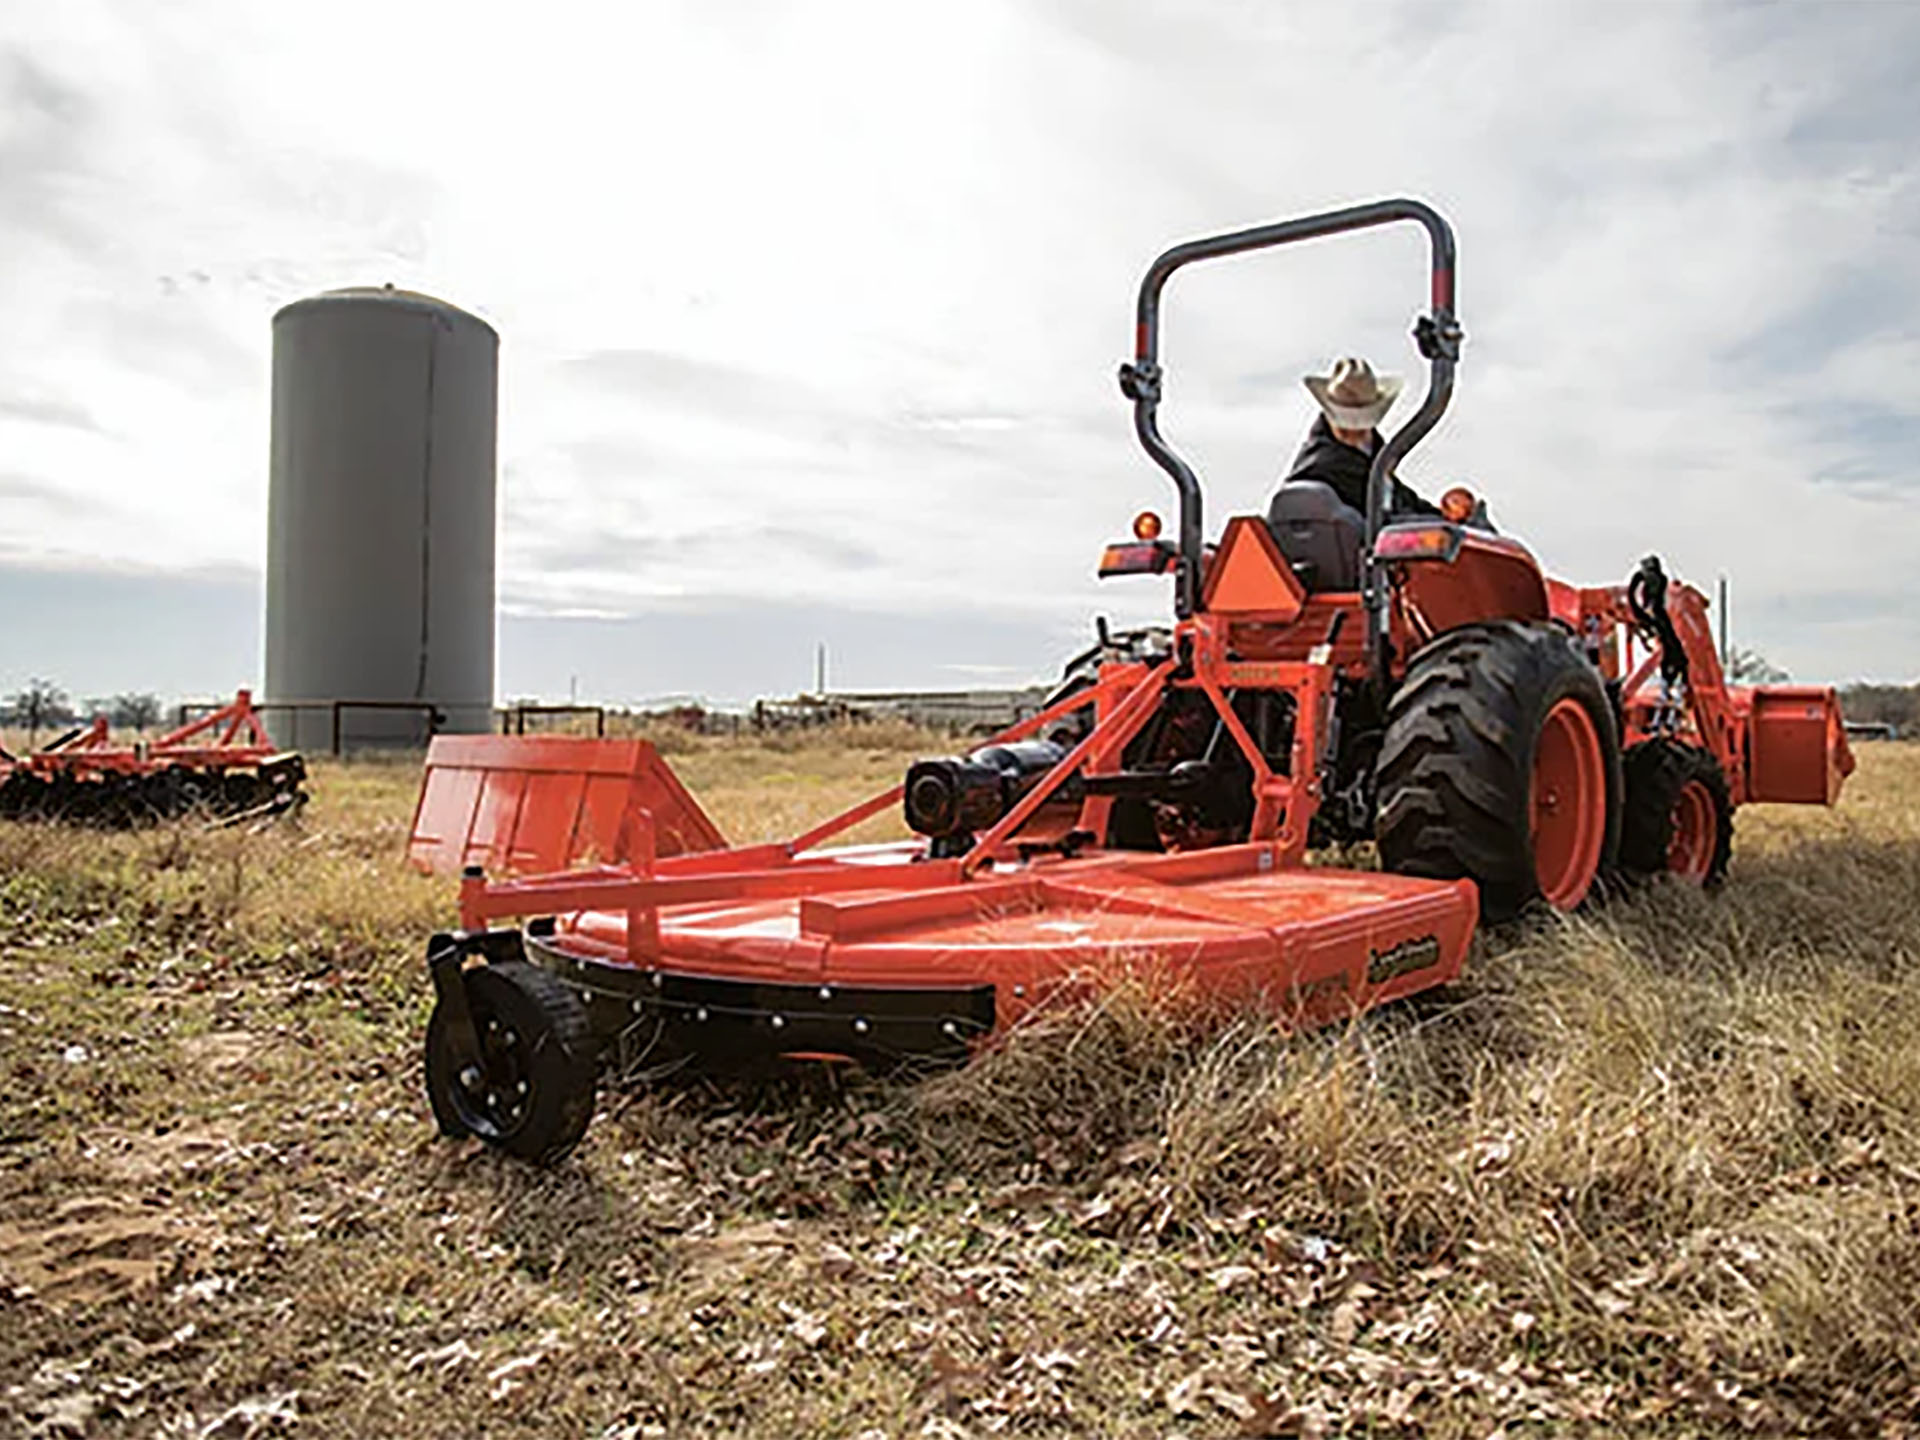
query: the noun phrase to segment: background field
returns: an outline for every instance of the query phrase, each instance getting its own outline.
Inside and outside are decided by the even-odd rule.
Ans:
[[[182,827],[122,837],[0,825],[0,1434],[197,1436],[1239,1434],[1908,1433],[1920,1395],[1920,747],[1872,746],[1838,810],[1743,813],[1730,886],[1716,898],[1657,888],[1572,920],[1543,919],[1482,938],[1460,986],[1329,1033],[1290,1039],[1256,1025],[1182,1034],[1120,994],[1100,1012],[1057,1018],[967,1071],[914,1084],[817,1080],[755,1091],[691,1084],[610,1096],[577,1157],[547,1175],[433,1137],[417,1078],[425,935],[450,919],[450,889],[399,867],[416,771],[408,764],[321,765],[302,820],[255,836]],[[682,740],[672,761],[734,838],[771,837],[889,782],[928,741],[907,731],[866,731],[766,745]]]

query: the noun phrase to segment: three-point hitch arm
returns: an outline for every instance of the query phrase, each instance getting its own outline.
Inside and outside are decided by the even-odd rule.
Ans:
[[[1401,460],[1438,423],[1450,399],[1462,336],[1455,312],[1455,244],[1449,224],[1432,208],[1416,200],[1397,198],[1194,240],[1171,247],[1153,261],[1141,283],[1137,303],[1135,356],[1119,370],[1122,391],[1134,404],[1135,431],[1148,454],[1171,477],[1180,498],[1179,556],[1176,573],[1176,612],[1182,620],[1192,615],[1199,605],[1203,542],[1203,510],[1200,484],[1190,465],[1160,436],[1156,420],[1164,376],[1158,362],[1160,298],[1168,278],[1189,263],[1402,221],[1413,221],[1425,227],[1431,243],[1431,313],[1415,323],[1415,340],[1429,364],[1429,385],[1420,407],[1375,456],[1369,478],[1363,582],[1370,650],[1378,657],[1386,634],[1387,593],[1372,557],[1373,542],[1385,522],[1389,485]]]

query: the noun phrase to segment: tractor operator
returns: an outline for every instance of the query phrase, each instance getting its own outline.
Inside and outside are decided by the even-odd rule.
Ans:
[[[1365,516],[1371,462],[1384,442],[1377,427],[1402,391],[1402,377],[1376,374],[1365,359],[1344,357],[1334,363],[1329,374],[1305,376],[1304,383],[1321,409],[1283,482],[1318,481],[1329,485],[1344,503]],[[1391,516],[1439,516],[1442,511],[1395,478],[1387,507]]]

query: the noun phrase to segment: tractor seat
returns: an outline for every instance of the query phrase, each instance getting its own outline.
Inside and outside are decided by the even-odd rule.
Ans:
[[[1365,531],[1364,518],[1323,481],[1297,480],[1284,483],[1276,491],[1269,510],[1268,523],[1277,545],[1308,593],[1358,590],[1360,582],[1360,563]]]

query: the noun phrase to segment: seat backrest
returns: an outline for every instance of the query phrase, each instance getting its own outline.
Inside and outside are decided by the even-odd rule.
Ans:
[[[1360,580],[1360,561],[1365,532],[1364,517],[1341,499],[1335,489],[1320,481],[1298,480],[1283,483],[1276,492],[1269,510],[1269,526],[1281,551],[1308,592],[1358,590]]]

